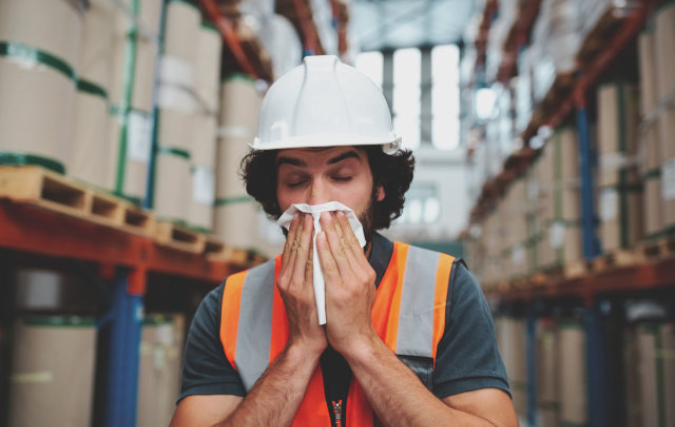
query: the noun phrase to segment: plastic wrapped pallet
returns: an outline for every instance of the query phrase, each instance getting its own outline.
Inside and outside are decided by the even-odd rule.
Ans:
[[[540,318],[537,323],[536,353],[537,369],[537,392],[538,426],[543,427],[556,427],[560,425],[560,396],[558,386],[560,384],[559,359],[560,346],[559,346],[557,329],[554,318]]]
[[[670,355],[675,351],[674,325],[665,323],[640,323],[638,327],[638,347],[640,394],[641,421],[643,425],[665,426],[669,427],[675,424],[675,412],[672,407],[672,401],[674,387],[672,383],[675,370],[675,363]]]
[[[637,153],[637,137],[639,120],[637,87],[631,83],[618,82],[602,85],[598,91],[598,143],[600,168],[598,181],[599,191],[600,238],[605,252],[631,248],[643,237],[642,200],[642,184],[636,159]]]
[[[9,427],[56,426],[88,427],[91,422],[96,342],[96,331],[93,319],[78,317],[29,317],[20,319],[15,323],[12,367],[10,379]]]
[[[248,195],[238,174],[241,160],[248,152],[256,131],[258,116],[262,99],[255,86],[255,82],[247,77],[239,75],[229,76],[223,83],[220,110],[220,138],[217,145],[216,168],[216,202],[214,220],[214,230],[225,242],[229,246],[237,248],[250,248],[256,245],[258,234],[258,214],[256,202]]]
[[[184,336],[184,325],[185,321],[183,315],[148,315],[144,320],[141,334],[138,397],[137,427],[169,426],[180,390],[180,377]]]
[[[155,39],[149,37],[158,37],[162,4],[162,0],[125,0],[126,4],[141,24],[142,28],[137,28],[133,21],[121,10],[116,9],[115,34],[113,49],[113,67],[109,97],[111,108],[107,159],[106,187],[118,194],[139,201],[146,195],[147,171],[150,154],[152,137],[154,76],[158,47]]]
[[[586,358],[586,337],[581,320],[571,319],[564,319],[559,322],[559,340],[560,356],[559,360],[560,372],[560,418],[562,425],[587,425],[588,419],[587,377]]]
[[[675,2],[667,1],[662,3],[656,14],[655,38],[657,90],[660,97],[659,102],[663,103],[670,97],[671,101],[675,95],[675,51]],[[672,138],[675,133],[675,103],[671,102],[670,107],[661,112],[659,119],[662,164],[661,169],[663,221],[663,231],[670,233],[675,232],[675,145]]]
[[[643,207],[644,231],[647,238],[655,236],[663,229],[663,217],[661,182],[661,135],[656,121],[649,125],[641,136],[638,152],[643,154],[642,162],[643,180],[644,189],[643,194],[644,202]],[[647,28],[639,37],[640,97],[641,115],[643,119],[656,109],[659,95],[657,90],[655,58],[656,53],[654,44],[655,40],[653,28]]]
[[[69,158],[73,134],[73,115],[76,93],[76,73],[78,69],[82,24],[82,13],[73,2],[66,0],[3,0],[0,4],[0,94],[0,163],[19,164],[37,164],[61,172],[65,171]]]

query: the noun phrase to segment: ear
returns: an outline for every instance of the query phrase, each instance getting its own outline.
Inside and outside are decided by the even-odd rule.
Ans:
[[[378,185],[376,189],[376,200],[377,202],[381,202],[386,196],[386,194],[382,185]]]

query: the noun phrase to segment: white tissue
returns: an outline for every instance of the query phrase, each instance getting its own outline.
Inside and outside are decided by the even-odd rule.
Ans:
[[[362,225],[353,210],[341,203],[333,201],[319,205],[294,204],[285,211],[277,221],[278,224],[288,230],[294,215],[298,212],[308,213],[312,215],[314,223],[313,248],[313,275],[315,298],[319,322],[322,325],[326,324],[325,293],[325,282],[318,255],[316,243],[316,234],[322,230],[319,220],[322,212],[342,211],[346,214],[352,229],[359,242],[361,247],[365,247],[366,243]]]

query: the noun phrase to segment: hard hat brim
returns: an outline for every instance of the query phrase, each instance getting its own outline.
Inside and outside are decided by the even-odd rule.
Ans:
[[[364,138],[363,136],[355,135],[347,135],[333,134],[302,136],[294,137],[271,142],[260,143],[259,138],[255,138],[252,144],[248,144],[254,149],[263,151],[302,148],[321,148],[337,146],[366,146],[381,145],[386,153],[391,153],[397,151],[401,145],[401,137],[392,132],[391,137],[385,140]]]

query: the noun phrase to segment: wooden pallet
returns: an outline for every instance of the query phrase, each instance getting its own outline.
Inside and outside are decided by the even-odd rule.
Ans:
[[[665,238],[653,241],[645,242],[641,243],[638,247],[638,251],[640,251],[645,260],[654,261],[666,258],[675,257],[675,236],[670,236]]]
[[[161,221],[156,224],[155,236],[155,240],[159,245],[186,252],[200,254],[204,252],[206,244],[206,235],[189,229],[168,221]]]
[[[205,257],[211,261],[227,261],[227,248],[223,241],[219,237],[212,235],[206,235],[204,251]]]
[[[592,260],[592,266],[594,272],[603,272],[612,268],[625,267],[637,264],[643,261],[643,256],[639,251],[615,250],[599,256]]]
[[[27,203],[47,210],[81,219],[90,222],[124,231],[147,236],[151,236],[154,229],[154,217],[151,213],[143,211],[125,200],[102,192],[94,190],[63,176],[36,166],[0,166],[0,198],[7,198],[18,203]]]
[[[578,260],[569,262],[565,264],[562,268],[562,274],[565,279],[572,279],[581,277],[587,275],[591,270],[591,265],[588,261],[581,259],[583,260]]]
[[[250,258],[251,254],[248,250],[236,248],[232,248],[228,247],[225,253],[225,258],[227,262],[237,265],[242,266],[246,265],[250,262]]]

